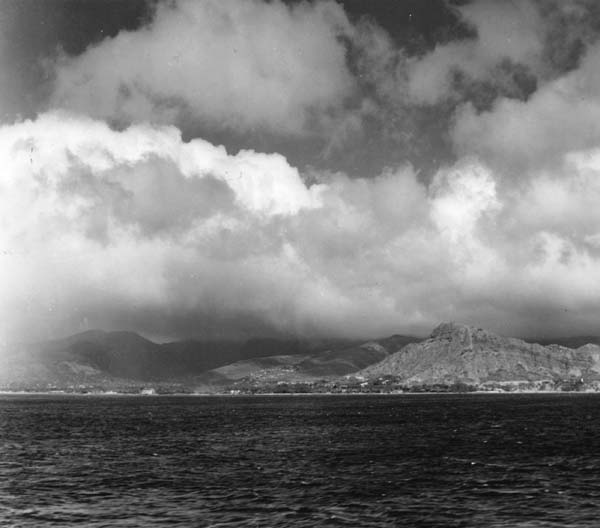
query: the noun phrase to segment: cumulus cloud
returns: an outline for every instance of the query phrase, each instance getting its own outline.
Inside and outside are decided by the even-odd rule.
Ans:
[[[484,0],[461,6],[457,10],[462,21],[475,30],[477,36],[468,39],[439,44],[430,52],[421,57],[410,59],[407,64],[408,95],[412,101],[418,104],[434,104],[442,100],[457,96],[455,83],[457,75],[466,76],[466,81],[490,82],[506,91],[519,91],[520,86],[515,86],[514,68],[509,65],[522,65],[536,73],[541,70],[542,56],[547,26],[534,2],[496,2]]]
[[[184,144],[177,129],[134,125],[121,133],[111,130],[105,123],[63,114],[48,114],[34,120],[0,128],[0,149],[5,170],[0,186],[2,230],[4,313],[33,313],[43,320],[55,310],[67,318],[78,316],[72,305],[93,305],[108,296],[107,311],[117,307],[121,301],[129,307],[168,303],[170,296],[180,301],[172,282],[196,274],[195,267],[205,262],[259,257],[267,260],[282,248],[277,236],[279,219],[320,205],[318,185],[306,189],[297,171],[280,156],[243,151],[232,157],[225,150],[198,139]],[[265,264],[252,263],[260,270]]]
[[[455,319],[510,333],[552,332],[558,321],[569,323],[571,330],[589,331],[600,310],[600,298],[591,286],[600,279],[599,220],[594,204],[600,196],[600,155],[596,149],[568,153],[557,172],[532,171],[517,193],[494,168],[474,157],[439,170],[429,187],[419,180],[411,165],[388,170],[371,178],[352,179],[341,173],[314,174],[312,186],[280,155],[245,151],[234,155],[199,138],[185,143],[175,127],[136,125],[117,132],[98,119],[52,112],[39,118],[0,128],[0,156],[4,170],[0,186],[1,255],[0,308],[4,339],[56,336],[87,327],[128,328],[165,337],[274,333],[313,335],[379,336],[395,332],[426,332],[440,320]]]
[[[218,128],[248,131],[258,128],[272,132],[298,135],[314,129],[320,115],[335,112],[353,92],[354,84],[345,62],[345,48],[339,38],[349,30],[349,23],[342,7],[333,2],[302,3],[287,5],[279,0],[268,2],[257,0],[242,2],[231,0],[180,1],[158,4],[152,22],[136,31],[121,31],[118,35],[91,46],[80,56],[62,56],[55,68],[56,81],[51,105],[70,109],[123,124],[138,120],[147,120],[163,123],[175,123],[190,115],[203,124]]]
[[[378,138],[377,144],[389,159],[409,159],[431,175],[440,165],[470,153],[467,148],[455,157],[446,131],[451,127],[457,105],[467,101],[472,104],[474,112],[489,108],[499,98],[525,100],[541,86],[574,66],[582,51],[593,40],[584,20],[588,7],[582,5],[580,10],[567,9],[559,3],[541,4],[535,1],[513,2],[498,2],[478,0],[455,7],[445,6],[454,12],[456,24],[432,49],[416,45],[411,47],[399,45],[392,36],[371,20],[364,19],[354,23],[349,32],[352,66],[369,111],[350,113],[338,136],[332,134],[332,145],[339,150],[357,137],[369,138],[376,134]],[[348,130],[359,130],[363,136],[349,134]],[[575,34],[585,35],[579,40],[572,40]]]
[[[492,0],[476,0],[453,8],[462,31],[452,38],[438,42],[433,49],[412,55],[401,49],[396,48],[381,30],[364,24],[358,26],[356,41],[372,49],[364,51],[364,56],[370,59],[368,68],[378,77],[379,88],[407,105],[429,106],[458,101],[471,101],[478,107],[487,107],[499,96],[525,100],[536,88],[576,67],[580,57],[597,39],[598,6],[586,0],[568,3],[551,1],[541,2],[526,0],[519,2],[496,2]]]
[[[560,161],[564,155],[570,152],[592,148],[600,142],[600,77],[598,73],[600,65],[600,46],[590,48],[577,69],[543,86],[527,101],[518,101],[507,99],[499,99],[490,111],[478,112],[471,106],[465,106],[458,112],[452,136],[458,153],[475,153],[498,166],[502,165],[519,172],[532,167],[551,167]]]
[[[558,73],[573,67],[583,50],[595,39],[586,15],[594,8],[589,2],[561,3],[475,1],[452,9],[469,38],[455,38],[440,42],[428,52],[412,55],[371,19],[349,19],[343,6],[333,1],[287,4],[281,1],[182,0],[157,3],[153,18],[139,29],[121,32],[88,47],[81,55],[59,54],[53,64],[54,82],[46,108],[63,108],[102,119],[120,128],[136,122],[175,124],[189,133],[227,140],[233,136],[243,145],[282,150],[293,157],[299,152],[311,152],[311,163],[360,171],[385,155],[399,164],[404,157],[425,166],[432,150],[441,161],[452,159],[445,132],[455,103],[473,101],[475,111],[489,107],[500,95],[522,100]],[[433,107],[440,110],[433,121],[427,110]],[[345,148],[353,149],[357,160],[350,161]],[[286,144],[284,139],[305,143]],[[436,169],[441,162],[430,162]]]
[[[281,334],[368,337],[395,333],[425,333],[441,320],[459,320],[511,334],[594,333],[600,312],[600,169],[600,49],[584,30],[577,57],[549,45],[548,28],[582,24],[589,4],[472,2],[457,9],[475,33],[471,39],[444,43],[422,56],[410,57],[373,21],[349,22],[341,6],[331,2],[308,3],[181,1],[158,5],[151,23],[135,31],[124,31],[91,47],[78,57],[62,57],[56,67],[55,89],[50,104],[66,108],[0,128],[0,339],[53,337],[89,327],[128,328],[163,337]],[[178,123],[189,116],[213,128],[296,138],[316,130],[328,131],[323,159],[347,152],[347,144],[363,137],[367,154],[378,156],[382,135],[397,148],[404,141],[421,141],[434,128],[443,135],[449,114],[454,116],[448,135],[455,158],[425,175],[406,161],[353,178],[342,172],[296,168],[282,154],[242,150],[234,153],[201,138],[184,140]],[[496,91],[488,106],[458,103],[470,98],[463,89],[471,83],[490,84]],[[516,72],[535,75],[537,90],[520,98],[510,85]],[[416,126],[427,113],[430,130]]]

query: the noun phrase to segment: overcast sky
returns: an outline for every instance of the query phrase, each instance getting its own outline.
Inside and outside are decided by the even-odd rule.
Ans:
[[[266,336],[270,335],[374,337],[395,333],[424,334],[441,321],[451,320],[485,327],[506,335],[539,336],[600,333],[600,3],[593,1],[494,1],[453,2],[413,0],[283,2],[278,0],[184,0],[164,2],[1,0],[0,11],[0,341],[52,338],[91,328],[130,329],[158,339]]]

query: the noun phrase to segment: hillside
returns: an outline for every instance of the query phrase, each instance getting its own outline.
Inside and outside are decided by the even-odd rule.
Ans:
[[[280,379],[293,375],[290,366],[297,368],[296,377],[337,376],[356,371],[384,358],[390,351],[375,344],[357,345],[355,341],[341,339],[311,340],[261,338],[240,342],[191,340],[159,344],[152,342],[133,332],[110,332],[92,330],[58,340],[8,347],[0,356],[0,389],[42,389],[50,387],[70,388],[83,386],[108,389],[152,383],[174,383],[194,388],[224,385],[238,379],[250,377],[263,378],[265,370],[270,373],[267,377]],[[388,346],[400,344],[412,339],[395,336],[387,339]]]
[[[143,386],[161,387],[166,391],[218,391],[228,388],[245,387],[267,391],[278,384],[315,384],[323,386],[345,384],[344,378],[369,380],[365,390],[377,390],[375,381],[388,377],[394,378],[395,386],[446,385],[461,383],[484,388],[503,383],[528,384],[553,390],[563,386],[559,381],[576,382],[600,387],[600,346],[592,343],[572,349],[558,344],[543,345],[513,338],[502,337],[482,329],[445,322],[438,326],[427,340],[399,335],[366,342],[344,340],[254,339],[243,342],[191,340],[158,344],[132,332],[89,331],[59,340],[8,347],[0,356],[0,390],[45,390],[51,388],[78,390],[137,390]],[[571,337],[554,341],[579,344],[587,338]]]
[[[24,388],[50,386],[62,387],[78,385],[113,386],[129,385],[135,382],[163,381],[180,382],[211,369],[246,358],[271,354],[280,349],[291,353],[306,352],[310,348],[295,341],[275,340],[255,340],[247,342],[209,341],[186,341],[158,344],[132,332],[107,332],[99,330],[91,330],[59,340],[9,346],[0,357],[0,388]]]
[[[574,349],[556,345],[545,346],[513,338],[502,337],[482,329],[451,323],[443,323],[434,330],[429,339],[409,345],[378,363],[364,369],[358,374],[369,379],[385,376],[393,376],[408,384],[450,384],[458,382],[477,385],[486,383],[576,379],[587,381],[600,380],[600,349],[598,345],[590,344]]]
[[[231,383],[243,381],[253,384],[285,382],[292,383],[301,383],[310,382],[320,379],[332,379],[355,373],[369,365],[376,363],[398,350],[409,343],[419,341],[417,337],[395,335],[390,337],[345,347],[339,343],[334,347],[329,347],[324,350],[316,349],[306,354],[290,355],[277,355],[240,361],[214,369],[199,377],[197,381],[203,381],[206,375],[216,376],[220,381],[227,380]],[[336,344],[329,341],[329,345]]]
[[[529,339],[525,339],[526,342],[533,343],[537,343],[546,346],[554,344],[573,349],[576,349],[588,344],[600,345],[600,336],[574,336],[570,337],[544,338]]]

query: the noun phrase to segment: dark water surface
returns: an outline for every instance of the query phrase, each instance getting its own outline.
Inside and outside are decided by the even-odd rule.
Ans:
[[[421,526],[460,527],[600,527],[600,395],[423,395],[415,396],[189,397],[0,396],[0,526],[72,526],[101,527],[144,526],[295,527],[334,526],[371,527]]]

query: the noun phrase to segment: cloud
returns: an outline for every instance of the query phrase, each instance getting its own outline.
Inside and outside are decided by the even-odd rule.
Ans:
[[[269,3],[257,0],[238,2],[231,0],[180,1],[158,4],[152,22],[136,31],[121,31],[118,35],[91,46],[81,56],[62,56],[55,67],[55,86],[50,106],[69,109],[122,124],[147,120],[160,123],[177,123],[190,117],[210,127],[245,132],[260,129],[275,133],[300,135],[314,130],[321,114],[333,114],[354,91],[354,81],[346,66],[345,48],[340,39],[349,30],[349,23],[342,8],[334,2],[301,3],[288,6],[278,0]]]
[[[331,134],[332,142],[326,152],[330,154],[351,143],[351,151],[360,149],[365,140],[377,136],[371,151],[379,151],[397,163],[407,159],[422,168],[428,179],[443,164],[456,160],[447,132],[451,127],[457,106],[466,101],[471,102],[475,112],[490,108],[498,98],[526,100],[537,88],[573,66],[579,55],[591,39],[587,36],[577,43],[569,41],[577,30],[588,36],[582,12],[573,13],[557,4],[541,5],[535,1],[513,2],[496,2],[483,0],[468,3],[455,8],[446,6],[453,14],[457,24],[432,49],[421,46],[401,46],[385,31],[372,20],[364,19],[355,22],[349,32],[349,60],[363,99],[363,105],[368,111],[349,113],[339,135]],[[560,28],[560,44],[550,38]],[[467,148],[459,154],[470,155]],[[352,135],[354,129],[361,133]]]
[[[319,187],[305,188],[298,172],[280,156],[243,151],[232,157],[222,148],[197,139],[184,144],[177,129],[138,125],[116,133],[103,122],[56,113],[0,129],[0,151],[5,170],[1,185],[3,273],[3,314],[11,313],[10,321],[18,321],[17,313],[35,327],[70,325],[88,309],[96,314],[119,313],[121,304],[131,310],[157,307],[176,311],[187,305],[187,281],[199,276],[198,304],[203,298],[202,289],[211,289],[210,274],[223,274],[221,261],[241,261],[239,271],[266,270],[272,253],[282,250],[277,235],[281,218],[319,206]],[[227,299],[228,286],[223,285],[223,298]],[[218,281],[212,295],[218,298]]]
[[[464,243],[470,239],[475,238],[473,232],[481,216],[487,212],[496,210],[500,206],[496,196],[495,183],[491,174],[487,169],[474,162],[465,161],[448,171],[448,170],[438,172],[431,186],[434,197],[431,206],[431,215],[440,232],[445,233],[453,243]]]
[[[400,46],[373,19],[348,17],[343,6],[335,2],[290,3],[255,1],[180,0],[168,3],[158,2],[151,21],[134,31],[124,31],[90,46],[77,56],[60,55],[54,59],[52,93],[45,108],[63,108],[102,119],[119,128],[138,122],[178,125],[187,137],[198,135],[242,147],[251,145],[258,149],[282,151],[297,164],[309,163],[332,169],[343,168],[357,176],[376,165],[378,173],[387,162],[396,165],[408,160],[430,173],[453,158],[447,132],[457,103],[472,101],[475,113],[490,108],[499,97],[525,101],[536,89],[576,65],[583,51],[595,40],[593,2],[560,3],[475,1],[453,9],[459,27],[448,31],[452,39],[440,41],[434,48],[412,55],[414,49]]]
[[[582,60],[579,68],[543,86],[527,101],[499,99],[490,111],[478,113],[472,106],[465,106],[458,112],[452,135],[457,152],[477,154],[497,166],[502,165],[517,172],[534,167],[551,167],[557,163],[569,152],[593,148],[600,140],[600,78],[598,74],[600,63],[600,46],[591,47]]]
[[[0,156],[5,173],[0,184],[0,249],[1,253],[0,308],[4,340],[56,336],[88,327],[132,328],[150,335],[167,337],[266,334],[373,336],[401,332],[425,333],[440,320],[459,320],[514,334],[552,333],[564,323],[572,331],[592,331],[600,311],[600,298],[592,287],[600,278],[599,219],[595,205],[600,197],[600,152],[596,149],[569,152],[553,172],[529,170],[518,189],[508,184],[504,175],[480,159],[467,157],[439,170],[429,187],[422,183],[411,166],[388,169],[375,177],[352,179],[341,173],[313,173],[313,185],[280,155],[244,151],[234,155],[199,138],[185,143],[176,127],[134,125],[117,132],[100,121],[70,114],[50,113],[35,119],[0,128]]]
[[[425,107],[450,102],[471,101],[478,109],[487,108],[499,96],[525,101],[540,86],[576,67],[581,56],[597,39],[598,6],[588,1],[568,2],[539,2],[527,0],[519,2],[495,2],[491,0],[477,0],[452,8],[457,20],[453,38],[438,41],[433,48],[414,55],[396,47],[384,32],[372,24],[358,24],[356,42],[372,49],[361,51],[366,63],[364,68],[378,79],[379,90],[391,95],[404,105]]]
[[[425,333],[441,320],[458,320],[514,335],[595,332],[600,310],[600,217],[597,206],[600,200],[600,48],[586,41],[587,52],[565,72],[548,74],[550,53],[546,39],[548,13],[562,20],[581,20],[582,13],[537,12],[533,4],[470,4],[461,8],[462,17],[479,30],[477,39],[441,45],[422,58],[408,58],[381,29],[363,21],[351,28],[337,3],[299,4],[292,8],[279,3],[180,3],[159,7],[152,24],[135,32],[123,32],[58,65],[55,102],[93,115],[54,111],[0,129],[0,267],[0,333],[7,339],[57,336],[88,327],[127,328],[162,337],[280,334],[367,337],[396,333]],[[468,102],[457,109],[449,136],[456,158],[426,177],[406,162],[354,179],[341,172],[312,169],[302,173],[281,154],[242,150],[234,154],[201,138],[184,141],[180,129],[151,121],[175,122],[185,110],[218,126],[250,130],[257,127],[294,135],[307,132],[318,108],[324,111],[319,126],[331,132],[324,157],[343,151],[348,138],[366,137],[365,120],[398,119],[416,99],[409,84],[423,74],[418,104],[436,103],[457,86],[447,84],[456,68],[477,82],[500,83],[497,69],[505,60],[536,72],[540,85],[528,98],[500,97],[485,110]],[[343,99],[354,90],[338,32],[346,32],[356,53],[353,69],[374,87],[339,114]],[[158,57],[154,67],[137,60],[144,49]],[[195,32],[202,23],[212,27],[221,23],[219,34]],[[289,47],[311,34],[313,39],[299,50]],[[206,82],[222,91],[217,104]],[[404,133],[415,133],[409,120],[400,127]],[[168,60],[175,52],[184,54],[171,65]],[[228,74],[245,82],[230,84]],[[177,28],[178,40],[165,37]],[[229,56],[234,45],[241,58]],[[267,23],[278,31],[261,31]]]
[[[545,36],[547,26],[541,16],[535,3],[527,1],[518,3],[510,2],[496,2],[484,0],[459,7],[457,11],[463,22],[476,31],[476,37],[439,44],[430,52],[421,57],[413,58],[407,62],[408,96],[413,103],[431,105],[449,98],[460,98],[461,94],[457,93],[456,76],[461,75],[466,78],[466,82],[489,82],[507,92],[519,92],[521,88],[515,84],[514,65],[521,65],[536,73],[541,70]]]

